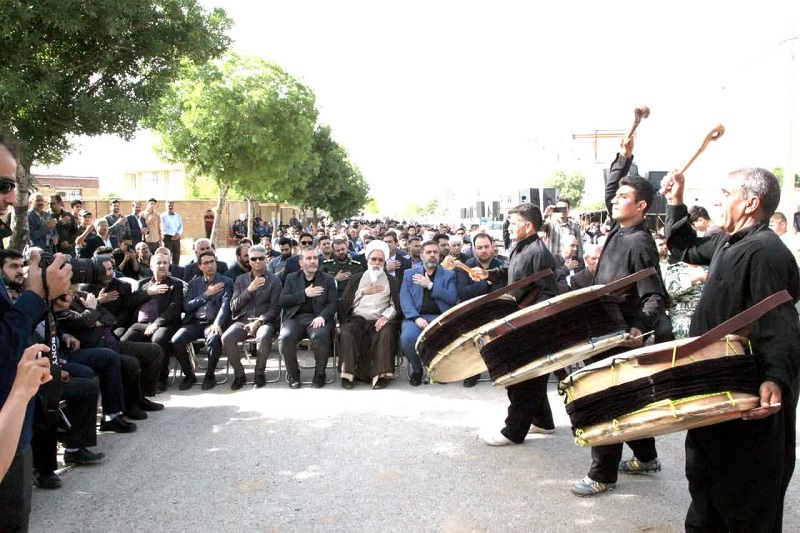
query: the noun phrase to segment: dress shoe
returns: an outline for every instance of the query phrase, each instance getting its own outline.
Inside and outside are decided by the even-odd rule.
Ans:
[[[43,474],[35,473],[34,477],[34,481],[37,486],[42,489],[56,489],[61,488],[62,484],[60,478],[55,472],[47,474]]]
[[[142,410],[152,412],[156,411],[160,411],[164,409],[164,404],[154,402],[146,398],[144,398],[138,402],[139,406]]]
[[[105,454],[101,452],[96,453],[92,452],[85,448],[81,448],[74,452],[66,451],[64,454],[64,462],[68,465],[85,465],[96,464],[100,462],[105,458]]]
[[[165,380],[159,380],[156,386],[156,393],[161,393],[165,392],[168,388],[168,380],[164,379]]]
[[[480,376],[481,375],[477,375],[475,376],[469,377],[463,380],[463,386],[466,388],[471,388],[475,386]]]
[[[254,378],[254,384],[256,388],[260,388],[266,385],[266,378],[264,373],[257,373]]]
[[[231,385],[231,390],[240,390],[246,383],[246,375],[241,375],[243,376],[235,377]]]
[[[216,385],[216,379],[214,374],[206,374],[203,381],[201,388],[203,391],[213,389]]]
[[[107,431],[119,433],[131,433],[136,431],[136,424],[127,421],[119,415],[109,421],[103,420],[100,423],[100,431]]]
[[[188,376],[184,377],[179,386],[179,390],[184,391],[189,390],[198,381],[196,376],[192,375],[193,376]]]
[[[132,420],[146,420],[148,417],[147,413],[137,404],[134,404],[127,409],[125,413],[126,417]]]
[[[301,387],[301,383],[298,378],[290,378],[290,382],[289,384],[290,388],[295,389],[300,389]]]
[[[347,389],[349,390],[354,388],[354,383],[350,380],[345,378],[341,378],[341,386],[343,389]]]
[[[383,389],[387,387],[389,380],[386,378],[378,378],[373,386],[373,390]]]
[[[416,387],[421,385],[422,381],[422,372],[413,372],[410,377],[409,380],[411,386]]]
[[[312,383],[312,388],[317,389],[323,388],[325,385],[325,376],[323,375],[322,377],[316,376],[313,378]]]

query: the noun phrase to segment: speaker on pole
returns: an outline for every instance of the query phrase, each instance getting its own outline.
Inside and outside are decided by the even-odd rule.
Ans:
[[[666,176],[667,172],[665,171],[648,171],[645,177],[652,185],[655,191],[653,202],[648,208],[648,214],[666,216],[666,207],[667,203],[665,198],[659,194],[662,179]]]
[[[492,211],[491,215],[493,220],[500,220],[500,202],[498,201],[493,201],[492,204]]]
[[[460,208],[460,218],[462,219],[466,219],[467,217],[467,209],[465,208]]]
[[[542,205],[540,207],[546,208],[546,207],[551,205],[555,205],[558,199],[558,188],[544,188],[543,191]]]
[[[476,216],[480,218],[482,218],[486,217],[485,201],[477,201],[476,204]]]
[[[538,188],[527,188],[519,191],[519,204],[527,203],[531,203],[537,206],[541,206],[541,202]]]

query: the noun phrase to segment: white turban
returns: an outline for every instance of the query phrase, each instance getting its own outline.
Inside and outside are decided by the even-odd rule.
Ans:
[[[366,247],[365,256],[368,261],[371,255],[375,250],[383,252],[384,260],[387,260],[389,255],[389,248],[387,244],[381,240],[375,240],[371,241]]]

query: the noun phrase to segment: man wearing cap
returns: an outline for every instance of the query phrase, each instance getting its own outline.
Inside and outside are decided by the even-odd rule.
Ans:
[[[389,256],[389,247],[386,242],[375,240],[368,244],[365,253],[369,270],[352,275],[341,297],[339,304],[339,316],[341,323],[341,331],[339,341],[339,352],[341,360],[341,383],[343,388],[352,389],[354,380],[365,381],[372,384],[373,389],[384,389],[394,372],[394,357],[398,349],[400,322],[399,282],[384,271],[385,258]]]

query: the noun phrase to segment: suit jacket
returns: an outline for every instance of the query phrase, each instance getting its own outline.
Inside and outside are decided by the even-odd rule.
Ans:
[[[127,283],[113,277],[105,291],[106,292],[118,291],[119,296],[116,300],[99,305],[116,317],[117,327],[129,327],[131,324],[131,305],[132,287]],[[103,287],[98,285],[81,285],[80,289],[98,296]]]
[[[184,292],[184,287],[183,282],[179,279],[168,276],[162,281],[170,288],[167,292],[161,295],[153,296],[147,294],[147,290],[155,283],[152,277],[147,281],[141,284],[139,290],[132,294],[130,298],[130,307],[132,314],[132,321],[136,322],[139,310],[142,305],[153,298],[158,298],[158,317],[153,323],[160,327],[172,327],[176,328],[180,326]]]
[[[419,274],[424,275],[424,268],[416,267],[409,270],[404,277],[400,292],[400,303],[405,318],[413,320],[419,317],[423,302],[423,288],[417,284],[413,282],[413,274]],[[458,297],[454,272],[445,269],[438,264],[433,282],[432,296],[442,313],[448,310],[457,303]]]
[[[142,236],[141,229],[147,227],[145,219],[141,214],[138,217],[132,214],[127,216],[128,224],[133,246],[142,241]]]
[[[206,283],[204,277],[200,276],[192,280],[188,285],[183,307],[185,314],[183,323],[187,324],[193,321],[197,310],[208,302],[210,304],[209,315],[214,317],[211,323],[225,329],[231,315],[231,309],[230,305],[233,289],[233,280],[224,276],[218,272],[212,280],[212,284],[221,282],[225,284],[222,290],[209,298],[205,297]]]
[[[184,267],[177,265],[170,264],[169,269],[169,276],[177,280],[183,280],[185,272]],[[143,280],[146,279],[150,279],[153,277],[153,273],[151,269],[146,267],[140,262],[140,271],[139,279]]]
[[[253,274],[249,272],[238,276],[234,282],[233,294],[230,305],[233,321],[256,317],[263,324],[271,323],[277,327],[280,310],[279,300],[282,286],[278,277],[268,272],[264,274],[265,284],[252,293],[248,292],[247,288],[253,279]],[[251,309],[247,310],[249,305]]]
[[[455,270],[456,278],[456,284],[458,293],[459,301],[463,302],[479,296],[485,295],[497,289],[504,287],[506,283],[494,283],[490,286],[487,280],[473,281],[467,273],[461,269]],[[465,262],[465,265],[471,268],[481,266],[477,259],[473,257]],[[492,258],[489,265],[490,269],[498,268],[502,266],[502,262],[495,258]]]
[[[199,269],[199,267],[196,261],[192,261],[184,267],[184,271],[182,279],[188,283],[197,277],[202,277],[202,273]],[[224,262],[216,259],[217,265],[217,275],[224,275],[228,268],[227,264]]]
[[[337,309],[338,293],[333,277],[317,269],[312,285],[325,287],[323,294],[312,299],[312,305],[315,316],[322,316],[328,324],[332,323]],[[283,308],[282,319],[286,320],[294,317],[306,299],[304,273],[300,271],[288,275],[281,291],[279,302]]]
[[[87,238],[79,254],[80,258],[92,258],[96,249],[106,245],[103,239],[96,233],[94,233]],[[116,236],[109,235],[109,240],[110,240],[112,249],[118,248],[119,244],[119,241]]]
[[[576,290],[588,287],[594,285],[594,275],[590,272],[588,268],[584,268],[584,269],[574,275],[569,279],[570,285],[569,284],[570,290]]]
[[[399,249],[398,249],[394,259],[400,261],[400,267],[395,270],[395,277],[388,273],[389,277],[394,277],[398,282],[398,286],[401,286],[403,279],[405,271],[411,269],[412,267],[410,258],[407,256],[402,254]]]

